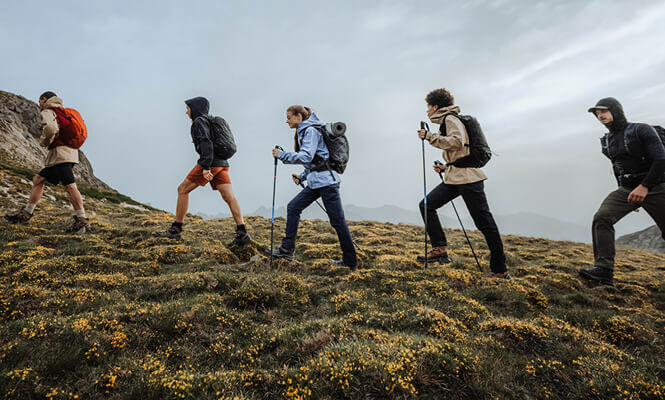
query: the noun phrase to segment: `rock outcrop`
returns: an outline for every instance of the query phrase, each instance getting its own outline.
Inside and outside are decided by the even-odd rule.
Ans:
[[[40,146],[39,139],[41,132],[41,126],[39,108],[37,104],[23,97],[8,92],[0,91],[0,157],[14,161],[27,168],[34,169],[36,173],[42,168],[46,153],[46,149]],[[78,181],[98,188],[110,190],[109,186],[95,176],[91,164],[83,152],[79,150],[80,163],[74,168],[74,173]]]
[[[616,244],[622,246],[640,249],[644,249],[658,252],[665,253],[665,241],[662,237],[660,229],[655,225],[640,231],[619,237],[616,241]]]

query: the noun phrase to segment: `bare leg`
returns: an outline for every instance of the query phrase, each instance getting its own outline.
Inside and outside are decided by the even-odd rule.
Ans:
[[[35,175],[32,182],[33,184],[32,190],[29,199],[29,204],[38,204],[43,194],[45,181],[45,178],[39,175]]]
[[[219,184],[216,188],[220,193],[224,201],[228,204],[236,225],[242,225],[244,224],[242,212],[239,203],[233,193],[231,184]]]
[[[75,182],[64,187],[65,191],[68,193],[70,201],[73,207],[76,211],[83,209],[83,203],[81,195]]]
[[[183,223],[188,207],[189,193],[199,186],[195,183],[185,179],[178,187],[178,194],[176,212],[176,216],[175,221],[178,223]]]

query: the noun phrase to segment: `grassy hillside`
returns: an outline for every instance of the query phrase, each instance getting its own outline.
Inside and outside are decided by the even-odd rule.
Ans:
[[[423,269],[413,261],[422,248],[422,229],[415,226],[353,222],[349,228],[363,251],[363,268],[355,272],[331,266],[327,258],[340,256],[334,232],[325,221],[303,221],[295,262],[279,262],[271,272],[265,259],[249,261],[256,247],[233,252],[224,245],[232,239],[233,221],[190,218],[183,242],[153,239],[150,234],[169,225],[172,215],[134,205],[100,190],[86,198],[87,209],[94,212],[92,233],[75,237],[61,232],[71,219],[60,190],[49,189],[30,226],[0,225],[0,398],[25,399],[282,399],[599,398],[665,398],[665,256],[638,250],[620,250],[615,287],[589,287],[577,279],[577,269],[590,264],[592,250],[584,244],[505,236],[509,265],[515,279],[512,283],[485,279],[477,270],[460,230],[449,230],[454,264]],[[29,190],[29,182],[15,171],[0,167],[0,211],[6,211]],[[248,217],[247,226],[258,243],[269,243],[270,220]],[[479,232],[470,234],[484,261],[488,252]],[[281,239],[285,221],[278,219],[276,230]]]

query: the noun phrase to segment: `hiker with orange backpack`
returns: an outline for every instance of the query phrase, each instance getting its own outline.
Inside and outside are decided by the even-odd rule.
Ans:
[[[49,149],[45,161],[45,166],[33,179],[32,191],[27,204],[14,214],[8,214],[4,216],[10,223],[27,223],[33,216],[37,205],[43,194],[45,181],[55,185],[62,184],[69,197],[71,203],[75,212],[74,223],[64,231],[68,233],[84,233],[89,229],[90,225],[86,216],[81,195],[76,185],[72,167],[79,162],[79,149],[87,137],[87,129],[81,116],[76,110],[63,107],[63,102],[55,93],[48,91],[40,96],[39,101],[42,132],[41,145]]]

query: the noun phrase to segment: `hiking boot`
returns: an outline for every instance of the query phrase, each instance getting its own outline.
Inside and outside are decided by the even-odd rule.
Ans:
[[[450,259],[446,250],[442,247],[435,247],[430,250],[427,254],[427,262],[451,263],[451,259]],[[426,258],[423,254],[417,256],[417,262],[425,262]]]
[[[343,260],[331,260],[332,265],[338,267],[347,267],[354,271],[357,269],[357,264],[352,266],[345,264]]]
[[[160,232],[158,232],[154,233],[154,236],[159,238],[180,239],[181,239],[182,229],[174,225],[171,225],[167,230]]]
[[[31,219],[34,214],[31,214],[27,212],[24,208],[21,208],[17,213],[13,214],[7,214],[5,215],[5,219],[11,223],[26,223]]]
[[[89,219],[76,216],[73,216],[74,220],[73,224],[65,230],[65,233],[69,233],[82,234],[90,229]]]
[[[228,243],[228,247],[239,246],[243,246],[248,244],[251,242],[251,238],[249,234],[245,231],[241,230],[237,230],[236,235],[232,242]]]
[[[293,260],[294,256],[294,250],[290,251],[283,249],[281,246],[277,248],[272,250],[272,257],[277,258],[283,258],[289,260]],[[271,256],[271,249],[267,247],[264,251],[264,255]]]
[[[586,278],[584,279],[595,281],[607,285],[614,286],[613,270],[605,268],[599,267],[595,267],[588,269],[580,269],[579,273],[581,277]]]
[[[503,279],[508,281],[512,281],[513,278],[512,278],[508,272],[507,270],[506,272],[500,273],[490,272],[489,276],[487,276],[491,279]]]

